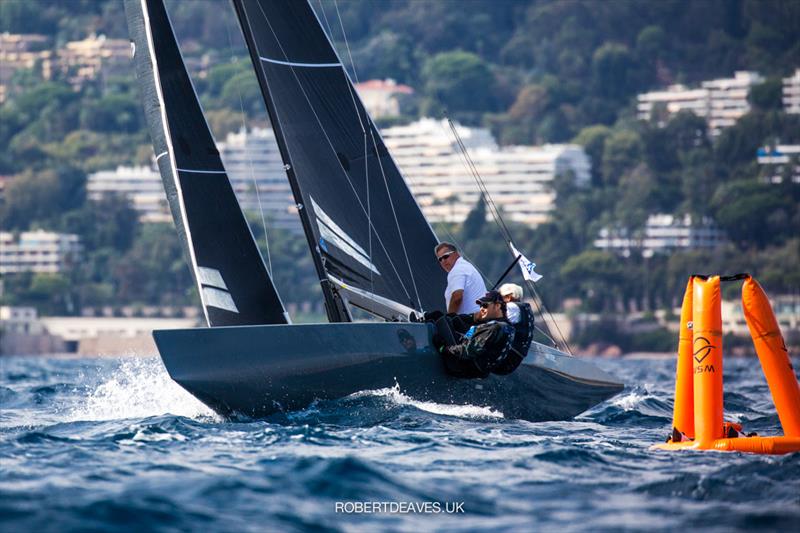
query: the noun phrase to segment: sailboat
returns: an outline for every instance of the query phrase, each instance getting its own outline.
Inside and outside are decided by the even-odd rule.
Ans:
[[[305,1],[233,0],[269,114],[323,294],[328,324],[292,324],[269,274],[235,196],[185,65],[163,0],[125,0],[137,76],[158,164],[180,240],[192,271],[208,327],[153,332],[159,353],[172,379],[222,415],[266,416],[275,412],[305,408],[315,400],[341,398],[357,392],[394,387],[415,400],[487,407],[507,417],[535,421],[569,419],[616,394],[624,387],[616,379],[587,362],[535,342],[521,366],[511,375],[466,380],[449,375],[432,344],[433,325],[410,321],[408,317],[441,307],[446,280],[432,253],[437,240],[359,98],[344,67],[310,5]],[[361,308],[383,322],[353,322],[351,308]]]

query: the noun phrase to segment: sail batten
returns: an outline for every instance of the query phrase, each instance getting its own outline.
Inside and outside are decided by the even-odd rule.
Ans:
[[[135,57],[136,70],[158,165],[177,231],[195,281],[208,326],[272,324],[287,324],[288,319],[231,185],[184,62],[168,16],[162,0],[125,0],[125,6]]]
[[[284,159],[297,201],[312,254],[318,256],[319,278],[331,281],[330,290],[344,290],[334,280],[340,280],[352,294],[357,290],[358,306],[388,318],[397,318],[399,310],[427,310],[442,308],[446,276],[436,262],[433,252],[436,239],[356,92],[347,72],[309,4],[303,1],[233,0]]]

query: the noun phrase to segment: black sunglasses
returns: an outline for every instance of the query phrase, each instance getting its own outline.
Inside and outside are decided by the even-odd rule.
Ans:
[[[450,256],[456,252],[450,252],[438,257],[437,258],[438,262],[440,262],[440,263]]]

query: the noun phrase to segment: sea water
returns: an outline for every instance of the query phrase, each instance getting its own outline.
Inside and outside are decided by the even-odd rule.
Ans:
[[[764,456],[729,453],[650,451],[651,444],[664,441],[670,429],[675,361],[638,359],[600,360],[596,364],[627,382],[624,392],[571,421],[535,423],[506,419],[486,407],[443,405],[413,401],[396,388],[362,392],[337,401],[319,401],[302,411],[275,415],[265,420],[227,420],[218,416],[170,380],[158,358],[80,359],[0,357],[0,531],[375,531],[490,530],[495,531],[672,530],[676,528],[797,530],[800,520],[800,455]],[[725,368],[725,417],[765,436],[781,432],[757,359],[729,359]]]

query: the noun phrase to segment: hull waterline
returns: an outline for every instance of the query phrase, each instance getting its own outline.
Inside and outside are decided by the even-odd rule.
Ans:
[[[224,415],[241,414],[253,417],[262,417],[276,412],[303,409],[317,399],[337,399],[361,391],[398,386],[401,392],[416,400],[448,404],[487,407],[510,418],[538,421],[569,419],[620,392],[624,385],[591,364],[535,343],[522,365],[510,376],[491,376],[485,379],[459,379],[447,374],[441,359],[431,345],[431,331],[426,324],[402,323],[348,323],[331,324],[245,326],[154,331],[154,337],[167,370],[174,380],[214,410]]]

